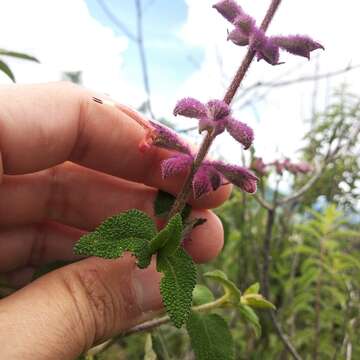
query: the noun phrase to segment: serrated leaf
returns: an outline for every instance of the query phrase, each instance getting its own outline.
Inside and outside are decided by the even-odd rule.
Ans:
[[[148,240],[137,238],[129,238],[117,240],[113,238],[102,237],[101,235],[94,233],[90,233],[90,234],[82,236],[76,244],[74,248],[75,254],[80,255],[95,256],[107,259],[113,259],[121,257],[125,251],[131,251],[137,258],[137,263],[140,268],[146,268],[149,264],[151,260],[151,254]]]
[[[256,294],[259,293],[260,288],[260,284],[257,282],[253,284],[245,290],[244,295],[252,294]]]
[[[261,327],[258,316],[252,308],[246,305],[240,304],[237,308],[239,312],[245,321],[247,321],[252,327],[255,333],[256,337],[260,337],[261,335]]]
[[[182,247],[179,247],[172,256],[166,256],[160,251],[157,258],[157,270],[165,274],[164,275],[161,280],[160,289],[164,305],[169,316],[172,322],[179,328],[185,323],[189,316],[192,302],[192,294],[196,281],[196,268],[190,256],[184,251]]]
[[[210,289],[207,286],[199,284],[196,284],[195,288],[194,288],[192,297],[193,299],[193,305],[195,306],[200,305],[214,301],[214,296]]]
[[[175,200],[174,196],[166,192],[159,190],[154,204],[154,211],[156,216],[162,218],[166,218],[166,217],[170,210]],[[183,220],[187,219],[190,214],[191,210],[191,206],[187,204],[186,205],[182,212],[181,211],[182,220]]]
[[[152,340],[152,336],[151,333],[147,333],[146,336],[144,350],[144,360],[157,360],[157,356],[153,348]]]
[[[171,218],[166,226],[151,240],[150,245],[150,252],[154,253],[161,248],[164,255],[172,255],[176,250],[179,246],[182,238],[182,232],[183,228],[182,223],[182,219],[180,214],[176,214],[175,216]]]
[[[241,303],[245,305],[247,305],[253,308],[268,309],[276,309],[274,305],[269,301],[264,298],[261,294],[257,294],[251,293],[240,297],[242,298],[241,299]]]
[[[15,77],[11,70],[7,64],[1,60],[0,61],[0,71],[1,71],[7,75],[14,83],[15,81]]]
[[[240,291],[234,283],[228,279],[226,274],[220,270],[213,270],[215,271],[208,272],[204,274],[204,276],[215,281],[219,283],[223,286],[225,293],[229,294],[229,301],[237,305],[240,301],[241,293]]]
[[[234,342],[228,326],[225,320],[217,314],[208,314],[204,315],[192,312],[187,323],[187,330],[191,340],[191,344],[197,360],[231,360],[235,359]]]
[[[17,58],[25,60],[33,61],[39,63],[39,60],[36,58],[27,54],[19,52],[9,51],[2,49],[0,49],[0,55],[8,56]]]
[[[147,267],[151,260],[151,256],[149,242],[156,234],[155,225],[150,217],[139,210],[133,209],[110,218],[106,220],[93,232],[81,237],[74,247],[75,254],[82,255],[91,255],[110,259],[120,257],[126,251],[131,251],[138,258],[138,266],[142,268]]]

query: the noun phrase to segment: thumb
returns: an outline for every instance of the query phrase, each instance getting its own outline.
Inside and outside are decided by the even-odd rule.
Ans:
[[[148,269],[142,270],[137,268],[133,258],[128,254],[117,260],[105,260],[97,258],[89,258],[62,268],[46,275],[6,298],[0,302],[0,338],[9,340],[3,341],[0,350],[1,358],[46,360],[75,358],[94,344],[101,342],[124,330],[148,319],[161,307],[161,298],[159,290],[160,273],[156,272],[154,262]]]

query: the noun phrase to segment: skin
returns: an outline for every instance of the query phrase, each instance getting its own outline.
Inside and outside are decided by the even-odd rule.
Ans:
[[[0,357],[6,359],[72,359],[91,347],[130,327],[149,319],[162,308],[159,286],[161,275],[156,272],[154,261],[148,269],[140,270],[135,266],[134,258],[127,254],[118,260],[105,260],[98,258],[87,258],[49,273],[30,283],[33,272],[41,265],[58,260],[76,260],[71,247],[81,235],[91,230],[107,217],[128,209],[137,208],[154,217],[153,204],[158,188],[176,194],[180,189],[184,177],[180,176],[164,181],[161,177],[160,162],[170,155],[169,151],[153,147],[144,153],[137,149],[146,132],[134,119],[131,112],[92,101],[93,93],[69,83],[52,83],[40,85],[17,85],[0,87],[0,275],[8,284],[20,288],[16,292],[0,301],[0,336],[1,342]],[[202,217],[208,220],[203,226],[196,228],[184,246],[196,262],[207,262],[218,254],[223,244],[223,231],[219,220],[209,208],[217,207],[228,198],[231,188],[225,186],[195,201],[190,200],[194,208],[191,216]]]

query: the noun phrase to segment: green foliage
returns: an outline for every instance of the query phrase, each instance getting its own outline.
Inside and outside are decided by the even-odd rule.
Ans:
[[[215,271],[208,272],[204,274],[204,276],[215,281],[219,283],[223,286],[225,292],[229,297],[229,301],[235,304],[241,303],[240,302],[241,292],[235,284],[227,278],[227,276],[223,271],[219,270],[213,270]]]
[[[180,242],[182,238],[182,234],[183,228],[181,214],[177,214],[172,218],[171,218],[165,228],[164,228],[152,239],[150,243],[150,247],[151,253],[155,253],[158,249],[162,249],[162,253],[165,255],[172,255],[177,249],[180,245]]]
[[[186,321],[189,315],[192,302],[192,294],[196,281],[196,268],[190,256],[180,247],[172,255],[168,255],[160,251],[157,258],[157,270],[164,273],[164,275],[160,284],[160,290],[166,310],[170,318],[176,327],[180,328]]]
[[[150,240],[156,236],[156,229],[154,223],[151,218],[139,210],[133,209],[121,214],[111,217],[106,220],[93,232],[83,236],[79,239],[74,248],[75,253],[79,255],[90,255],[97,256],[109,259],[120,257],[125,251],[131,251],[137,258],[139,267],[143,268],[148,266],[151,259],[150,245]]]
[[[194,289],[193,292],[193,304],[194,306],[201,305],[207,303],[208,303],[214,300],[214,296],[211,290],[206,286],[201,284],[197,284]]]
[[[4,49],[0,49],[0,56],[6,56],[25,60],[32,61],[39,63],[39,61],[34,57],[23,53],[11,51],[8,51]],[[1,71],[7,75],[14,83],[15,81],[15,77],[13,73],[9,67],[4,61],[0,60],[0,71]]]
[[[360,98],[349,93],[343,88],[336,94],[335,101],[329,105],[323,113],[319,113],[313,120],[313,125],[308,133],[304,137],[306,144],[302,151],[304,159],[311,162],[320,157],[324,159],[330,145],[332,149],[338,147],[341,155],[332,160],[324,170],[321,177],[311,189],[307,192],[302,200],[302,207],[310,206],[320,196],[324,196],[328,202],[335,202],[341,207],[355,210],[360,196],[357,183],[360,179],[359,145],[358,136],[354,136],[358,130],[358,123],[360,116]],[[300,187],[308,180],[308,176],[297,179],[296,186]]]
[[[157,356],[153,348],[152,336],[151,333],[147,333],[149,334],[146,334],[146,337],[144,349],[144,360],[157,360]]]
[[[250,324],[254,332],[256,337],[260,337],[261,335],[261,325],[258,317],[254,310],[249,306],[244,304],[239,304],[238,309],[238,310],[240,314],[243,319],[244,320]]]
[[[1,71],[7,75],[14,83],[15,81],[15,77],[8,65],[4,62],[5,61],[0,60],[0,71]]]
[[[192,347],[197,360],[231,360],[235,359],[234,346],[232,335],[226,322],[222,317],[217,314],[208,314],[204,315],[192,312],[187,323],[187,329],[190,336]]]

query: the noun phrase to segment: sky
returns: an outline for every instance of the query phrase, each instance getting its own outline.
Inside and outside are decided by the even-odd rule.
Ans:
[[[127,38],[107,17],[97,0],[0,0],[0,48],[26,52],[39,58],[41,65],[3,57],[13,70],[18,83],[35,83],[60,80],[64,71],[82,71],[83,85],[100,93],[110,94],[114,99],[135,107],[139,106],[144,100],[144,93],[138,51],[135,43]],[[178,128],[186,128],[196,124],[192,120],[173,118],[171,113],[177,99],[186,96],[191,96],[203,101],[222,97],[246,50],[226,41],[227,30],[232,28],[211,6],[214,2],[210,0],[142,0],[144,8],[144,37],[154,112],[158,116],[175,122]],[[345,0],[341,2],[325,0],[284,0],[269,30],[268,34],[308,34],[325,46],[326,50],[314,52],[311,61],[281,53],[283,65],[274,67],[262,62],[253,63],[243,85],[243,89],[258,82],[290,79],[335,71],[350,65],[360,64],[360,45],[356,28],[360,6],[358,0]],[[255,152],[269,161],[282,156],[297,157],[312,109],[322,110],[331,100],[331,95],[341,83],[347,82],[355,92],[360,92],[360,70],[354,70],[343,75],[318,81],[316,86],[311,82],[272,89],[269,93],[266,88],[240,96],[233,108],[235,117],[255,128]],[[103,0],[131,33],[136,31],[135,7],[133,0]],[[241,157],[240,146],[224,134],[215,144],[215,151],[225,158],[239,163]],[[242,7],[260,23],[270,0],[240,0]],[[0,74],[0,84],[11,83],[4,75]]]

